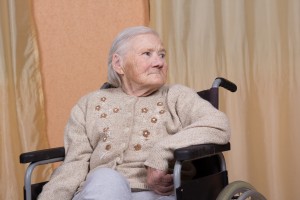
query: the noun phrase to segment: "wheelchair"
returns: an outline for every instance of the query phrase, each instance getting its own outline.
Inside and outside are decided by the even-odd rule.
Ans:
[[[236,181],[228,184],[228,174],[224,157],[223,152],[230,150],[230,143],[222,145],[212,144],[200,144],[174,150],[174,157],[175,163],[173,171],[174,177],[174,192],[177,200],[230,200],[234,199],[241,200],[266,200],[266,198],[260,193],[249,183],[242,181]],[[65,152],[64,147],[57,147],[59,148],[54,148],[24,153],[20,154],[20,163],[24,164],[29,163],[24,178],[24,200],[36,200],[43,187],[48,181],[32,184],[31,181],[32,172],[36,166],[51,163],[62,161],[64,160]],[[219,88],[222,87],[234,93],[237,89],[237,86],[225,78],[219,77],[214,80],[211,88],[209,89],[198,92],[199,96],[208,101],[216,108],[218,109],[219,99]],[[190,180],[182,180],[181,173],[181,169],[186,162],[192,163],[196,170],[196,175]],[[109,84],[105,83],[100,89],[110,88]]]

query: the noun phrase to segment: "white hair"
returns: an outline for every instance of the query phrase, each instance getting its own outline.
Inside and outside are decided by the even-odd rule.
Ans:
[[[152,29],[148,27],[142,26],[138,26],[134,27],[131,27],[123,30],[115,39],[112,44],[111,48],[109,52],[108,61],[108,81],[112,86],[116,87],[120,87],[122,83],[120,78],[117,72],[113,69],[112,62],[112,58],[114,54],[117,54],[123,57],[125,53],[128,49],[127,49],[131,39],[139,35],[146,34],[153,34],[158,36],[159,37],[158,33]]]

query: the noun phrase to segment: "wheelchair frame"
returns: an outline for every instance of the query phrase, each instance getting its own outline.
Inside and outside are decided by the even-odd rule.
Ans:
[[[175,193],[177,200],[187,199],[184,195],[185,190],[188,190],[183,186],[183,182],[181,180],[181,170],[182,166],[185,161],[190,161],[213,157],[217,158],[220,165],[220,172],[217,177],[222,181],[220,181],[218,190],[222,190],[228,184],[228,180],[226,166],[224,157],[222,152],[230,150],[230,143],[224,145],[210,144],[205,144],[195,145],[175,150],[174,155],[175,160],[176,160],[174,168],[174,187]],[[38,194],[42,189],[43,186],[46,182],[34,184],[32,186],[31,179],[33,171],[36,166],[56,162],[63,161],[65,156],[65,151],[64,147],[57,147],[59,148],[54,148],[30,152],[20,154],[20,163],[24,164],[29,163],[29,165],[26,170],[24,178],[24,199],[29,200],[37,198]],[[210,89],[198,92],[199,96],[209,101],[214,107],[218,108],[218,88],[222,87],[234,93],[237,89],[237,86],[233,83],[223,78],[219,77],[214,80],[214,81]],[[216,199],[216,195],[221,191],[213,191],[212,196],[208,197],[211,199]],[[109,85],[105,84],[100,88],[102,89],[110,87]],[[192,197],[188,197],[188,200],[193,200]],[[199,200],[199,196],[193,199]],[[196,188],[195,190],[200,190]]]

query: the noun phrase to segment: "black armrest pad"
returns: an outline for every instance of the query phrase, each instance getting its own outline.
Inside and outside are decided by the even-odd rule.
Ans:
[[[27,163],[34,162],[51,159],[55,158],[64,157],[65,155],[65,151],[64,147],[56,147],[58,148],[53,148],[41,150],[31,152],[23,153],[20,156],[20,163]]]
[[[213,144],[205,144],[195,145],[183,148],[177,149],[174,152],[175,161],[176,160],[182,161],[187,160],[193,160],[221,153],[221,152],[230,150],[230,143],[228,143],[223,145]]]

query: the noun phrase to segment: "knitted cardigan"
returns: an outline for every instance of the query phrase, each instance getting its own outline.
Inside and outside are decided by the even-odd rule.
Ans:
[[[119,88],[105,89],[93,92],[81,98],[71,111],[71,115],[65,129],[65,144],[66,156],[64,162],[55,171],[39,196],[39,200],[50,199],[56,200],[63,199],[71,199],[84,182],[88,173],[99,167],[106,167],[114,169],[126,177],[132,189],[148,189],[146,182],[147,171],[145,166],[167,171],[175,149],[192,145],[204,143],[216,143],[221,144],[229,142],[230,134],[228,120],[224,113],[216,109],[209,103],[201,98],[191,89],[181,85],[164,86],[154,93],[146,97],[129,96]]]

